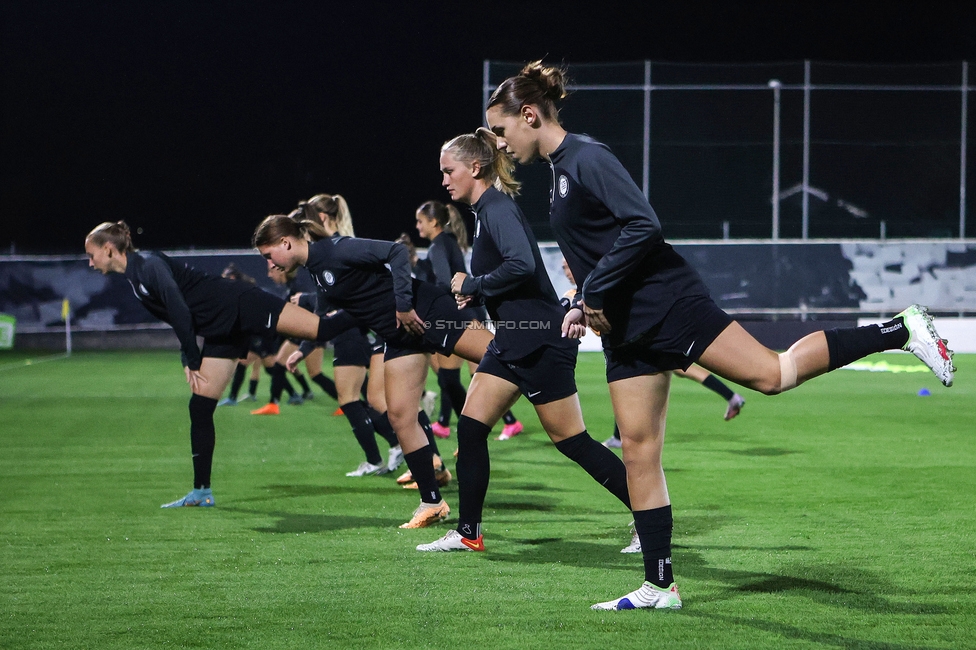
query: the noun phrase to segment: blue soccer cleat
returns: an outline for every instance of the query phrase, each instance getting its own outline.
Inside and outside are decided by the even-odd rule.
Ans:
[[[185,496],[175,501],[162,505],[161,508],[192,507],[211,507],[215,505],[215,501],[210,487],[205,489],[194,489]]]
[[[235,406],[238,401],[233,398],[229,397],[225,397],[218,402],[216,406]]]

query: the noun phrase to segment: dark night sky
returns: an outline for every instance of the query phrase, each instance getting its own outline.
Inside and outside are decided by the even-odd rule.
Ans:
[[[42,2],[9,0],[0,5],[2,140],[0,144],[0,251],[37,252],[80,252],[84,234],[99,221],[123,219],[145,231],[136,241],[143,248],[247,246],[254,225],[266,214],[285,211],[316,192],[340,192],[349,199],[359,235],[389,239],[411,227],[415,207],[428,198],[445,199],[437,170],[437,152],[442,141],[480,125],[482,60],[623,61],[751,62],[811,60],[891,63],[976,60],[976,7],[975,3],[733,2],[554,3],[370,2]]]

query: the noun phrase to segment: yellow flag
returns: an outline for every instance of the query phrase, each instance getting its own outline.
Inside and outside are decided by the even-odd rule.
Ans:
[[[70,313],[70,304],[68,299],[64,297],[62,305],[62,319],[66,321]]]

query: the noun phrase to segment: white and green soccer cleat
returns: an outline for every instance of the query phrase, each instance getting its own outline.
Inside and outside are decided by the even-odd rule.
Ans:
[[[647,608],[676,610],[682,608],[682,602],[675,582],[666,589],[658,588],[646,580],[639,589],[617,599],[592,605],[591,610],[623,610]]]
[[[917,304],[913,304],[895,317],[901,317],[905,326],[909,331],[909,339],[903,349],[910,352],[927,365],[946,387],[950,387],[953,382],[953,374],[956,369],[953,365],[952,358],[953,352],[947,348],[947,340],[940,338],[934,326],[933,319],[926,308]]]

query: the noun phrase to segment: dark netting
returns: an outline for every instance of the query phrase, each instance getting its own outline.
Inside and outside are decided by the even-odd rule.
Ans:
[[[656,208],[669,238],[769,238],[773,235],[774,93],[768,82],[780,81],[779,237],[802,238],[804,231],[804,196],[809,238],[939,238],[960,236],[960,178],[963,66],[959,63],[928,65],[861,65],[811,62],[809,69],[809,180],[804,187],[804,107],[806,67],[802,62],[729,65],[636,62],[615,64],[568,64],[573,92],[560,114],[567,130],[590,134],[609,145]],[[525,185],[521,202],[541,239],[552,237],[547,223],[549,172],[544,164],[518,170]],[[518,72],[522,64],[489,63],[487,89]],[[967,198],[974,194],[973,154],[967,156]],[[968,103],[968,124],[974,125],[975,102]],[[969,127],[967,140],[970,150],[976,128]]]

